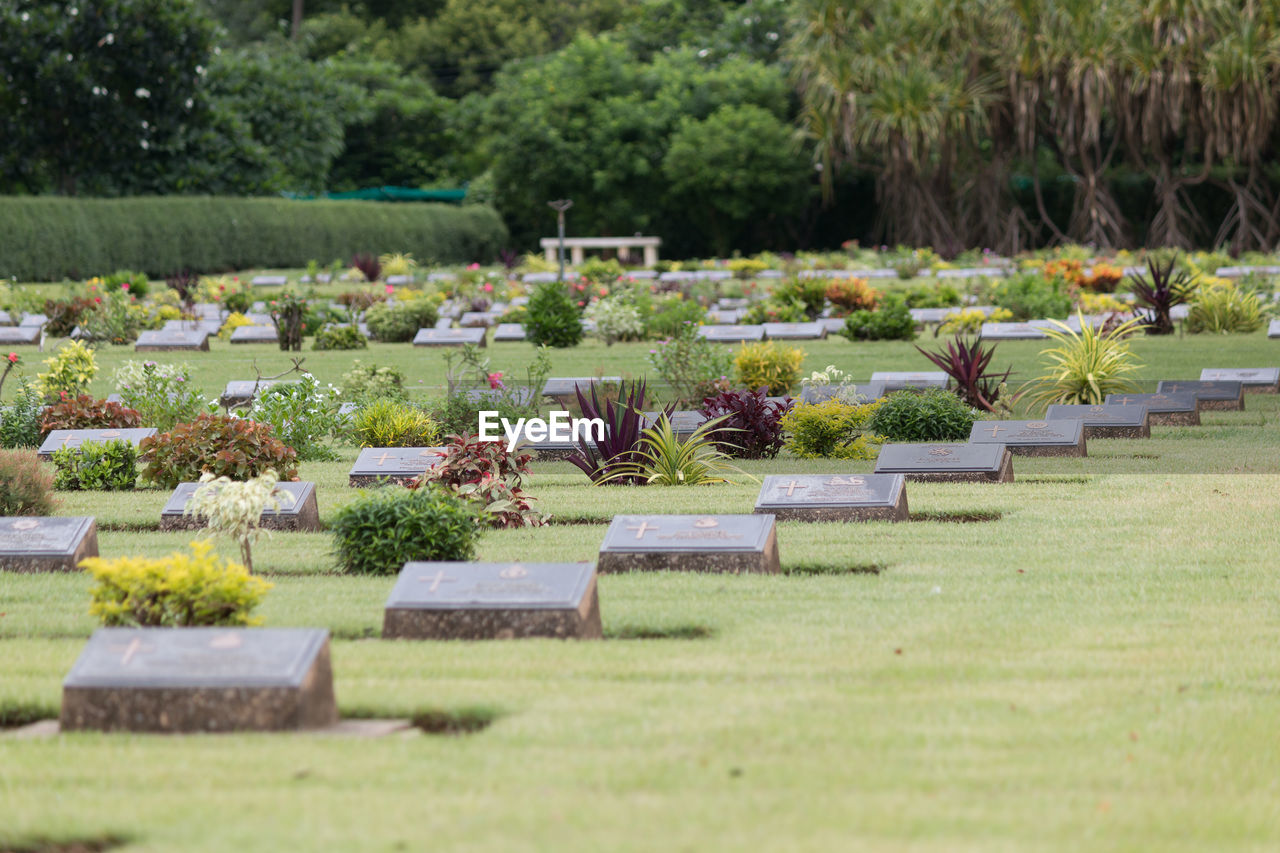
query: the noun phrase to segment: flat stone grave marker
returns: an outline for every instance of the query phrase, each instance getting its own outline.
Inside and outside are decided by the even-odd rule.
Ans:
[[[686,271],[676,270],[661,273],[659,276],[659,281],[666,282],[691,281],[695,279],[695,273],[692,271]]]
[[[8,325],[13,324],[13,320],[10,314],[6,311],[0,310],[0,325]]]
[[[1176,381],[1163,380],[1158,383],[1157,393],[1179,394],[1190,393],[1195,395],[1200,410],[1241,410],[1245,409],[1243,396],[1244,392],[1243,383],[1239,381]]]
[[[439,329],[435,328],[419,330],[413,340],[413,345],[419,347],[442,346],[460,346],[469,344],[481,347],[485,346],[486,328],[479,328]]]
[[[251,286],[284,286],[289,282],[286,275],[259,275],[252,278],[250,282]]]
[[[903,474],[831,474],[827,475],[766,475],[756,502],[754,512],[772,514],[781,520],[820,521],[905,521],[909,518]]]
[[[385,279],[385,284],[396,286],[403,286],[411,283],[415,280],[412,275],[400,274],[387,276]]]
[[[541,391],[542,396],[554,398],[563,404],[567,401],[576,401],[575,389],[581,388],[584,395],[589,396],[589,390],[592,385],[611,384],[620,386],[622,379],[619,375],[607,377],[552,377],[547,379]]]
[[[258,326],[274,326],[271,314],[265,311],[252,311],[244,315],[247,320],[253,325]]]
[[[30,327],[42,327],[48,323],[48,316],[42,313],[34,313],[32,314],[24,314],[19,322],[19,326]]]
[[[802,323],[764,323],[764,332],[766,339],[781,340],[813,340],[825,338],[827,332],[820,322],[804,322]]]
[[[477,388],[465,389],[463,392],[468,400],[476,401],[491,400],[495,401],[509,397],[520,406],[528,405],[533,400],[533,389],[528,386],[514,386],[503,389],[487,388]]]
[[[1093,329],[1098,330],[1102,329],[1112,316],[1109,312],[1099,314],[1071,315],[1064,321],[1070,329],[1078,334],[1084,329],[1081,319]],[[1130,315],[1124,314],[1119,317],[1120,322],[1131,319]]]
[[[1003,444],[1013,454],[1023,456],[1088,456],[1083,421],[1079,419],[1061,420],[1019,421],[979,421],[972,426],[969,442],[976,444]]]
[[[315,485],[309,482],[282,481],[277,483],[275,493],[279,503],[279,509],[267,508],[260,514],[260,526],[265,529],[288,531],[320,531],[320,526]],[[184,515],[184,510],[200,484],[188,482],[178,484],[160,513],[160,530],[199,530],[206,526],[207,520],[202,517]]]
[[[509,563],[409,562],[403,568],[384,608],[383,639],[483,640],[540,637],[563,639],[599,639],[603,637],[594,566],[589,563]]]
[[[548,283],[558,281],[558,273],[525,273],[521,279],[526,283]]]
[[[150,330],[141,332],[135,343],[135,352],[190,351],[209,351],[209,334],[205,329],[189,328],[184,330]]]
[[[175,733],[296,730],[329,727],[339,722],[332,681],[328,630],[293,628],[102,628],[95,631],[63,683],[63,697],[60,721],[62,731],[88,730]]]
[[[447,316],[443,316],[438,318],[433,328],[438,329],[451,329],[453,326],[453,319]]]
[[[927,482],[1009,482],[1013,480],[1012,455],[1003,444],[946,443],[947,444],[886,444],[882,446],[875,467],[875,474],[902,473],[908,480]]]
[[[499,313],[491,311],[470,311],[463,313],[459,319],[460,326],[467,328],[487,328],[495,324],[500,315]]]
[[[600,549],[597,570],[601,573],[632,571],[689,571],[738,574],[745,573],[778,573],[780,568],[774,515],[623,515],[614,517]]]
[[[1055,404],[1048,407],[1045,419],[1052,421],[1075,418],[1083,422],[1085,439],[1106,438],[1150,438],[1149,416],[1145,405],[1122,406],[1109,404],[1097,405],[1081,405]]]
[[[391,483],[408,484],[440,461],[447,451],[445,447],[395,447],[391,448],[363,448],[349,473],[349,485],[353,487],[373,486]]]
[[[454,274],[445,272],[437,272],[428,274],[428,282],[438,282],[455,281],[456,277]]]
[[[273,344],[278,343],[278,331],[273,325],[249,325],[235,328],[230,337],[230,344]]]
[[[515,342],[527,340],[527,334],[523,325],[518,323],[501,323],[496,326],[493,335],[494,342]]]
[[[911,317],[918,324],[939,324],[943,322],[952,314],[957,313],[963,309],[952,307],[943,307],[941,308],[914,308],[908,309]]]
[[[843,391],[846,396],[861,402],[872,402],[885,396],[886,390],[885,382],[878,380],[846,386],[832,384],[824,385],[809,385],[802,388],[800,401],[812,404],[834,399]]]
[[[96,522],[93,517],[0,517],[0,570],[26,573],[45,572],[75,572],[81,560],[99,555]]]
[[[1244,393],[1274,394],[1280,392],[1280,366],[1270,368],[1224,369],[1207,368],[1202,370],[1200,380],[1205,381],[1237,381],[1242,384]]]
[[[253,400],[255,393],[255,384],[258,392],[263,391],[283,381],[276,379],[265,379],[256,382],[252,380],[236,380],[228,382],[220,398],[220,403],[225,407],[232,407],[249,403]]]
[[[225,309],[220,303],[195,303],[192,307],[192,313],[198,317],[208,319],[221,321]]]
[[[750,306],[750,299],[743,297],[721,297],[713,307],[713,310],[744,310]]]
[[[729,270],[698,270],[693,273],[695,280],[720,281],[728,280],[734,278],[734,273]]]
[[[936,272],[936,277],[942,279],[953,278],[1000,277],[1007,275],[1007,269],[999,267],[977,267],[971,268],[942,269]]]
[[[739,343],[751,341],[760,341],[764,339],[765,330],[763,325],[705,325],[698,328],[697,335],[709,341],[724,343]]]
[[[740,309],[712,309],[707,312],[706,319],[708,324],[715,325],[737,325],[741,320],[745,312]]]
[[[41,342],[42,327],[22,326],[0,327],[0,345],[37,345]]]
[[[1280,275],[1280,266],[1271,266],[1263,265],[1261,266],[1234,266],[1220,267],[1214,272],[1217,277],[1236,278],[1251,274],[1269,276]]]
[[[1029,340],[1044,339],[1048,337],[1042,329],[1049,328],[1056,328],[1047,320],[1033,320],[1035,321],[1017,323],[1013,322],[984,322],[981,328],[980,339],[987,340]]]
[[[840,317],[838,318],[824,318],[817,321],[825,330],[828,335],[835,335],[842,334],[846,328],[846,318]]]
[[[157,434],[156,428],[132,428],[128,429],[93,429],[71,430],[54,430],[49,433],[37,451],[39,456],[46,459],[51,458],[54,452],[65,447],[75,448],[87,441],[102,443],[113,440],[124,440],[137,447],[142,439]]]
[[[647,269],[635,269],[627,271],[626,275],[630,278],[638,280],[649,280],[656,279],[658,275],[657,270]]]
[[[694,433],[708,418],[699,411],[691,410],[675,410],[668,413],[660,411],[647,411],[643,413],[644,420],[643,428],[647,429],[655,426],[662,415],[666,414],[673,430],[678,438],[685,439]],[[730,436],[736,434],[730,432]]]
[[[1268,337],[1273,339],[1280,338],[1280,319],[1272,319],[1268,328]]]
[[[1174,394],[1158,393],[1152,394],[1137,393],[1133,394],[1108,394],[1104,401],[1108,405],[1131,406],[1146,406],[1150,425],[1200,425],[1200,419],[1198,402],[1194,394]]]
[[[938,371],[916,372],[888,371],[875,371],[871,378],[873,382],[879,381],[883,383],[884,393],[891,393],[895,391],[914,389],[919,390],[937,388],[946,389],[949,384],[949,378],[945,372]]]
[[[211,320],[200,318],[192,320],[168,320],[159,331],[164,332],[179,332],[202,331],[211,336],[215,336],[221,328],[221,323],[215,319]]]

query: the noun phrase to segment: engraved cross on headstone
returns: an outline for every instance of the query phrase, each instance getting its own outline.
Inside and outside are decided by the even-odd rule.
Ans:
[[[998,425],[993,425],[986,430],[991,433],[992,438],[997,438],[999,431],[1007,431],[1007,428],[1002,427]]]
[[[428,593],[434,593],[438,591],[441,584],[458,580],[457,578],[446,576],[444,570],[440,570],[432,577],[424,577],[420,580],[425,583],[428,582],[432,585],[428,589]]]
[[[635,538],[640,540],[648,530],[657,530],[660,528],[655,525],[651,525],[646,521],[642,521],[640,525],[627,525],[625,529],[637,531]]]
[[[382,466],[388,458],[391,458],[391,454],[385,451],[380,457],[377,457],[377,462],[379,466]]]
[[[787,497],[792,497],[795,490],[800,489],[808,488],[807,486],[800,484],[794,479],[784,487],[786,489]]]

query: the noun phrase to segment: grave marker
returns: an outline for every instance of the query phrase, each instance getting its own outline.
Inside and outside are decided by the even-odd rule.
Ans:
[[[949,378],[946,373],[938,371],[914,372],[888,371],[878,371],[873,373],[871,378],[873,382],[879,381],[883,383],[885,393],[903,390],[920,390],[936,388],[946,389],[949,384]]]
[[[1024,456],[1087,456],[1083,421],[1078,419],[1022,421],[1009,420],[976,422],[971,429],[970,444],[1003,444],[1012,454]]]
[[[647,411],[643,413],[644,421],[641,428],[646,429],[654,427],[662,415],[666,414],[676,437],[682,440],[686,439],[709,419],[699,411],[691,410],[675,410],[668,413],[660,411]]]
[[[1244,389],[1241,381],[1173,381],[1165,380],[1158,383],[1157,392],[1171,394],[1195,394],[1199,410],[1241,410],[1245,409],[1243,397]]]
[[[494,342],[515,342],[527,340],[527,334],[522,324],[516,323],[501,323],[496,326],[493,335]]]
[[[392,448],[363,448],[349,473],[349,487],[375,486],[391,483],[407,485],[438,463],[447,451],[444,447],[396,447]]]
[[[596,385],[609,384],[617,386],[621,386],[622,378],[618,376],[606,377],[552,377],[547,379],[541,391],[542,396],[554,398],[562,407],[567,407],[572,403],[576,403],[576,393],[575,389],[580,388],[585,396],[589,396],[591,386]]]
[[[42,327],[22,326],[0,327],[0,345],[23,346],[40,344],[42,333]]]
[[[875,467],[875,474],[903,473],[908,480],[926,482],[1009,482],[1013,480],[1012,455],[1003,444],[886,444],[882,446]]]
[[[52,430],[36,452],[43,459],[50,459],[55,451],[67,447],[76,448],[88,440],[102,444],[112,440],[121,440],[128,441],[136,448],[142,439],[157,434],[156,428],[132,428],[124,429]]]
[[[1236,369],[1203,369],[1200,377],[1201,381],[1237,381],[1242,384],[1244,393],[1273,394],[1280,392],[1280,367],[1266,368]]]
[[[174,733],[294,730],[329,727],[339,722],[331,674],[328,631],[320,629],[170,628],[101,628],[94,633],[65,680],[60,721],[63,731],[87,730]]]
[[[597,568],[600,573],[631,571],[691,571],[721,573],[776,573],[780,571],[774,515],[615,515],[601,546]]]
[[[275,490],[279,503],[279,509],[267,508],[260,515],[260,526],[265,529],[287,531],[320,531],[320,526],[315,485],[310,482],[282,481],[277,483]],[[160,530],[198,530],[206,527],[206,518],[184,515],[184,510],[200,484],[187,482],[178,485],[161,511]]]
[[[1280,338],[1280,319],[1274,319],[1269,323],[1268,330],[1268,338],[1273,339]]]
[[[754,512],[772,514],[780,520],[821,521],[904,521],[909,518],[903,474],[832,474],[828,475],[766,475],[756,502]]]
[[[278,344],[278,331],[273,325],[248,325],[238,327],[233,330],[229,340],[231,344]]]
[[[384,608],[383,639],[513,639],[530,637],[596,639],[603,637],[594,566],[588,563],[504,563],[410,562],[403,568]]]
[[[0,517],[0,570],[26,573],[45,572],[75,572],[81,560],[99,555],[96,523],[94,517]]]
[[[180,330],[150,330],[141,332],[135,343],[135,352],[192,351],[209,351],[209,334],[207,330],[196,328],[189,328]]]
[[[1014,322],[984,322],[981,327],[980,340],[1036,340],[1049,338],[1042,329],[1049,328],[1056,328],[1047,320],[1034,320],[1034,321],[1018,323]]]
[[[1124,406],[1107,404],[1099,405],[1078,405],[1056,404],[1048,407],[1045,418],[1050,421],[1077,418],[1083,422],[1085,439],[1106,438],[1150,438],[1149,416],[1145,405]]]
[[[771,340],[813,340],[825,338],[826,330],[820,322],[806,322],[802,323],[763,323],[764,337]]]
[[[712,342],[727,343],[739,343],[753,341],[760,341],[764,339],[765,329],[763,325],[704,325],[697,329],[698,336]]]
[[[474,328],[444,329],[437,328],[420,329],[413,340],[413,345],[418,347],[474,345],[480,347],[485,347],[486,327]]]
[[[278,287],[286,285],[288,282],[287,276],[283,275],[259,275],[252,278],[250,282],[252,286]]]
[[[1159,393],[1153,394],[1135,393],[1133,394],[1108,394],[1105,400],[1106,405],[1133,406],[1144,405],[1148,413],[1150,425],[1200,425],[1199,407],[1196,398],[1193,394],[1171,394]]]
[[[228,382],[220,397],[220,404],[225,407],[230,408],[251,403],[255,395],[255,387],[259,393],[283,381],[276,379],[265,379],[260,381],[248,380],[237,380]],[[292,383],[297,380],[289,380],[286,384]]]

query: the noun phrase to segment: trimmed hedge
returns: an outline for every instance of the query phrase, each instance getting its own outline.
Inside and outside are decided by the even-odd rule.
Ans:
[[[122,269],[141,270],[152,276],[163,276],[186,267],[201,273],[240,269],[299,267],[314,259],[324,264],[336,258],[349,259],[355,252],[409,252],[424,265],[490,261],[507,240],[508,232],[496,211],[482,204],[462,207],[441,204],[182,196],[88,199],[41,197],[0,197],[0,277],[28,281],[78,279]]]

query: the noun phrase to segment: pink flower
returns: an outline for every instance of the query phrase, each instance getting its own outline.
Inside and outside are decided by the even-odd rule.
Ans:
[[[385,293],[389,295],[394,294],[394,286],[389,284],[385,285]]]
[[[491,389],[502,389],[506,386],[502,383],[503,372],[502,371],[491,373],[487,376]]]
[[[608,295],[608,290],[604,287],[599,288],[599,296],[604,297]]]
[[[477,263],[473,263],[468,265],[467,269],[471,271],[478,270],[481,266]]]
[[[19,355],[13,351],[8,354],[8,361],[13,364],[17,363],[19,359]]]
[[[130,288],[130,284],[127,282],[125,282],[121,284],[121,290],[127,292]]]
[[[482,286],[482,290],[487,293],[491,293],[493,290],[493,285],[490,283],[486,283]]]

